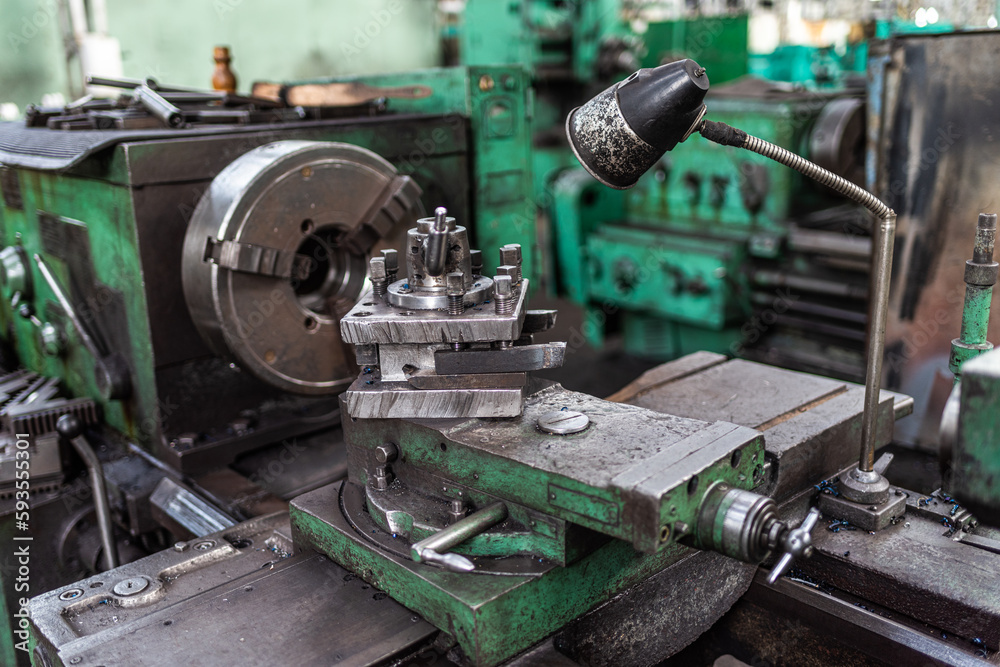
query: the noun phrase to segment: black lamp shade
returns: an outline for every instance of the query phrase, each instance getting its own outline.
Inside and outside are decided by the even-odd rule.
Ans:
[[[709,86],[707,73],[692,60],[683,60],[658,67],[638,70],[623,81],[612,86],[569,114],[566,124],[567,135],[574,153],[584,168],[605,185],[618,189],[631,188],[646,171],[678,143],[686,139],[705,112],[704,98]]]

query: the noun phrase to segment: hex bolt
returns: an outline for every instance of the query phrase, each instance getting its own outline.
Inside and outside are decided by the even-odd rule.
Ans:
[[[374,295],[379,298],[383,298],[386,294],[389,282],[387,274],[386,259],[383,257],[373,257],[370,261],[370,274]]]
[[[380,465],[376,467],[374,475],[372,477],[372,483],[374,488],[379,491],[383,491],[387,490],[392,480],[392,477],[386,465]]]
[[[57,327],[51,323],[45,322],[40,329],[40,333],[42,344],[44,355],[55,357],[63,353],[64,345],[63,337]]]
[[[483,263],[482,252],[481,250],[471,249],[470,254],[471,269],[474,276],[478,276],[482,274]]]
[[[380,445],[375,448],[375,460],[383,466],[396,460],[398,456],[398,449],[396,445],[390,442],[387,442]]]
[[[462,315],[464,311],[464,303],[465,289],[464,274],[461,272],[453,272],[446,275],[446,284],[448,303],[448,311],[449,315]]]
[[[494,279],[494,293],[493,298],[495,306],[495,311],[497,315],[509,315],[513,313],[514,307],[514,302],[512,292],[512,279],[510,275],[498,273]]]
[[[450,508],[449,513],[450,519],[450,523],[454,523],[466,517],[466,506],[464,501],[460,499],[453,499],[450,503]]]
[[[499,265],[496,274],[497,276],[504,275],[510,276],[511,280],[512,291],[517,290],[519,283],[520,268],[514,265]]]
[[[385,266],[387,279],[390,284],[396,281],[398,269],[398,252],[394,249],[384,249],[380,252],[385,261]]]
[[[513,266],[515,271],[511,274],[514,281],[515,286],[519,285],[521,281],[522,250],[520,244],[509,244],[500,248],[500,265]]]

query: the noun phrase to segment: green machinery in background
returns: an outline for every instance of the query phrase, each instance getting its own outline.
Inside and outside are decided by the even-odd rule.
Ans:
[[[853,207],[843,207],[828,193],[789,170],[694,137],[684,151],[671,153],[630,192],[610,192],[580,170],[567,171],[556,180],[553,225],[563,290],[587,310],[583,335],[600,345],[608,321],[617,316],[624,333],[626,350],[639,354],[671,358],[700,348],[740,355],[750,354],[765,339],[797,328],[830,335],[825,345],[838,344],[842,373],[853,376],[860,372],[860,357],[850,352],[851,342],[862,342],[867,242]],[[863,103],[856,97],[785,90],[759,80],[747,80],[712,90],[713,117],[806,155],[844,175],[859,179]],[[794,353],[802,364],[815,355],[799,345],[782,360],[792,365]]]
[[[582,336],[597,347],[604,344],[607,331],[621,330],[627,352],[666,359],[704,348],[851,378],[861,377],[868,245],[867,233],[856,212],[798,175],[759,158],[692,138],[686,150],[671,154],[629,193],[609,191],[578,167],[565,141],[563,123],[568,111],[634,69],[691,56],[706,68],[713,84],[712,116],[804,155],[860,183],[862,179],[864,110],[859,91],[806,91],[803,87],[748,78],[748,16],[736,14],[647,23],[642,35],[633,32],[620,0],[568,3],[545,1],[506,3],[469,0],[461,33],[462,60],[467,63],[522,61],[531,67],[536,89],[533,164],[536,199],[540,209],[539,246],[547,251],[549,286],[585,308]]]
[[[108,134],[95,150],[55,169],[17,167],[17,156],[4,156],[0,240],[5,248],[0,330],[22,364],[33,372],[62,380],[73,395],[95,399],[109,425],[150,450],[173,443],[184,432],[205,433],[209,441],[222,436],[241,410],[275,401],[272,391],[208,353],[191,325],[181,287],[181,248],[187,223],[200,198],[219,171],[242,154],[267,143],[287,139],[342,142],[373,150],[414,181],[433,204],[442,202],[470,217],[476,240],[496,245],[500,237],[523,244],[525,274],[533,272],[534,215],[525,213],[530,191],[528,83],[521,67],[440,69],[341,81],[377,87],[416,86],[421,93],[382,101],[382,111],[367,104],[315,122],[280,122],[269,117],[243,128],[195,124],[187,129]],[[218,381],[253,404],[211,410],[223,434],[215,433],[201,413]],[[55,133],[43,128],[22,129],[25,158],[44,132],[52,140],[79,134]],[[67,300],[61,301],[33,257],[41,256]],[[95,356],[81,340],[81,334],[91,338],[98,349]],[[117,376],[110,384],[100,377],[102,367]],[[489,271],[498,259],[491,254],[482,260]],[[176,405],[182,395],[203,396]],[[73,323],[72,308],[86,333]]]
[[[530,85],[522,67],[508,66],[440,69],[312,83],[356,91],[353,104],[326,107],[245,101],[221,105],[178,101],[182,127],[171,129],[136,106],[96,100],[78,109],[35,109],[24,122],[0,123],[0,422],[0,534],[9,541],[14,531],[14,433],[31,433],[33,489],[52,491],[33,500],[32,543],[53,562],[32,572],[32,595],[97,572],[99,542],[88,485],[54,431],[57,418],[73,412],[95,438],[99,433],[103,459],[121,457],[128,446],[143,453],[104,464],[123,562],[144,555],[136,544],[162,548],[162,526],[150,514],[154,490],[164,474],[193,485],[234,473],[226,466],[273,443],[336,443],[340,417],[336,395],[356,372],[354,351],[339,342],[339,317],[365,285],[368,256],[395,245],[415,217],[443,203],[467,222],[474,242],[496,248],[501,240],[521,243],[524,276],[532,275],[535,220],[530,202]],[[212,492],[222,511],[241,518],[261,512],[251,507],[261,492],[252,482],[249,493],[231,486]],[[336,478],[338,458],[333,455],[314,460],[306,479]],[[15,665],[9,623],[8,615],[0,626],[0,664]],[[12,614],[18,609],[13,580],[4,569],[0,605]],[[500,257],[484,252],[480,262],[492,276]],[[162,463],[141,472],[150,454]],[[190,270],[207,267],[219,280]],[[223,308],[202,307],[218,299]]]
[[[714,74],[713,83],[729,81],[747,73],[747,14],[740,14],[648,23],[643,35],[636,34],[624,14],[622,0],[585,0],[577,3],[558,0],[528,0],[506,3],[483,0],[468,0],[458,29],[459,59],[464,65],[523,64],[532,74],[534,89],[534,145],[532,155],[536,200],[543,211],[551,204],[551,183],[561,170],[577,166],[562,138],[562,128],[568,112],[600,90],[638,68],[655,66],[696,51],[699,61]]]

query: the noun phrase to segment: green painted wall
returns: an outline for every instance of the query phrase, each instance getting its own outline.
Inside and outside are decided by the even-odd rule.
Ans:
[[[294,80],[353,73],[374,73],[431,67],[439,64],[439,43],[434,0],[233,0],[173,0],[169,3],[146,0],[107,0],[110,33],[121,42],[125,77],[151,77],[177,85],[209,87],[213,68],[212,49],[214,45],[230,45],[241,90],[248,89],[253,80]],[[70,97],[62,51],[56,0],[0,0],[0,102],[15,102],[22,110],[28,102],[39,102],[43,93],[58,91]]]

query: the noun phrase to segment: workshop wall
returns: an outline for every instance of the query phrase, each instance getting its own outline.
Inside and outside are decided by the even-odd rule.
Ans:
[[[369,73],[437,66],[439,58],[434,0],[282,0],[175,0],[169,4],[120,0],[107,0],[109,33],[121,43],[124,77],[150,77],[181,86],[210,87],[213,45],[230,45],[241,89],[247,89],[253,80],[290,80],[349,73]],[[15,102],[21,111],[27,103],[38,102],[45,93],[60,92],[68,98],[79,91],[70,91],[61,41],[59,3],[54,0],[4,0],[0,18],[0,102]]]

